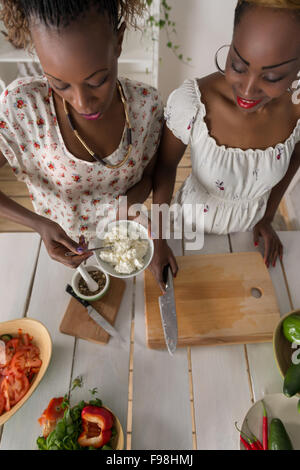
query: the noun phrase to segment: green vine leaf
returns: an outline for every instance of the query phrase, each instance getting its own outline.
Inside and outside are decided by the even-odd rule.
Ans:
[[[192,60],[190,57],[184,58],[184,55],[180,51],[180,46],[173,41],[173,36],[177,36],[176,26],[176,22],[170,18],[170,12],[173,8],[168,4],[167,0],[162,0],[160,6],[160,18],[158,19],[153,16],[149,10],[149,16],[146,20],[146,30],[148,26],[152,31],[152,40],[157,42],[158,38],[153,34],[153,27],[157,28],[161,31],[165,31],[167,37],[167,41],[166,45],[174,54],[180,61],[188,65],[189,65]],[[146,3],[150,10],[153,4],[153,0],[146,0]]]

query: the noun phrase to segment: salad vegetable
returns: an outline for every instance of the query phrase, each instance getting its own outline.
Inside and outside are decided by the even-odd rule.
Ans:
[[[19,330],[17,338],[7,334],[1,336],[1,344],[0,383],[0,415],[4,412],[9,410],[22,399],[29,389],[35,374],[38,372],[42,364],[39,348],[32,343],[33,338]]]
[[[83,400],[78,403],[74,406],[71,406],[69,397],[66,395],[63,397],[53,398],[46,409],[38,420],[43,427],[43,435],[37,438],[37,447],[41,450],[112,450],[111,442],[117,431],[113,425],[113,416],[109,411],[102,407],[102,401],[98,398],[93,398],[87,402]],[[74,388],[82,386],[82,378],[76,378],[73,382],[71,393]],[[96,395],[97,389],[95,388],[89,391],[92,395]]]
[[[78,439],[78,443],[83,447],[87,447],[92,446],[96,448],[102,447],[102,446],[107,444],[110,441],[112,433],[111,429],[113,425],[113,416],[111,412],[102,407],[94,406],[87,406],[83,408],[81,414],[83,431],[80,435]]]

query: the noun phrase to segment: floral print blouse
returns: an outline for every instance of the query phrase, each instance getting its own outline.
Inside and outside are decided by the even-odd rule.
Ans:
[[[78,159],[68,151],[64,143],[57,120],[52,91],[45,76],[19,78],[9,85],[0,98],[0,150],[13,170],[18,180],[26,183],[36,212],[57,222],[73,240],[77,241],[82,234],[89,241],[96,237],[97,226],[100,221],[104,227],[103,204],[109,206],[108,213],[118,198],[141,180],[145,168],[156,153],[163,124],[163,105],[157,90],[148,85],[124,78],[119,78],[127,101],[129,116],[132,128],[132,151],[126,163],[118,169],[110,169],[97,162],[89,162]],[[123,160],[128,148],[125,129],[119,147],[104,160],[113,165]]]

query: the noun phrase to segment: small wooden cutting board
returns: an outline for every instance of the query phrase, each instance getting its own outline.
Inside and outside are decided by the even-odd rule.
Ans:
[[[109,341],[110,335],[90,318],[85,307],[72,297],[71,298],[59,328],[60,332],[69,335],[100,344],[105,344]],[[111,277],[109,290],[103,298],[90,303],[110,324],[114,325],[116,318],[122,299],[126,285],[122,279]]]
[[[276,296],[270,276],[260,253],[251,252],[249,253],[234,253],[207,255],[193,255],[176,258],[179,268],[178,276],[174,279],[174,284],[178,329],[178,346],[200,345],[237,344],[245,343],[266,342],[272,341],[273,331],[280,317]],[[166,348],[161,320],[158,297],[162,294],[153,276],[148,270],[144,272],[145,286],[146,334],[148,347],[157,349]],[[252,295],[261,294],[259,298]]]

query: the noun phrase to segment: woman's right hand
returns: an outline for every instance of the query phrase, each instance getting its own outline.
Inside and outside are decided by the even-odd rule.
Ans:
[[[161,289],[163,294],[165,293],[165,285],[163,279],[163,270],[166,265],[170,265],[173,277],[176,277],[178,271],[178,267],[175,256],[165,240],[163,239],[154,239],[154,253],[152,261],[149,266],[149,270],[151,271],[155,278],[158,284]]]
[[[89,252],[82,236],[79,243],[73,241],[57,223],[45,218],[40,222],[37,230],[41,237],[44,243],[49,255],[52,259],[61,263],[71,268],[76,268],[84,261],[94,254],[93,252]],[[66,257],[65,254],[67,251],[71,251],[77,256]]]

